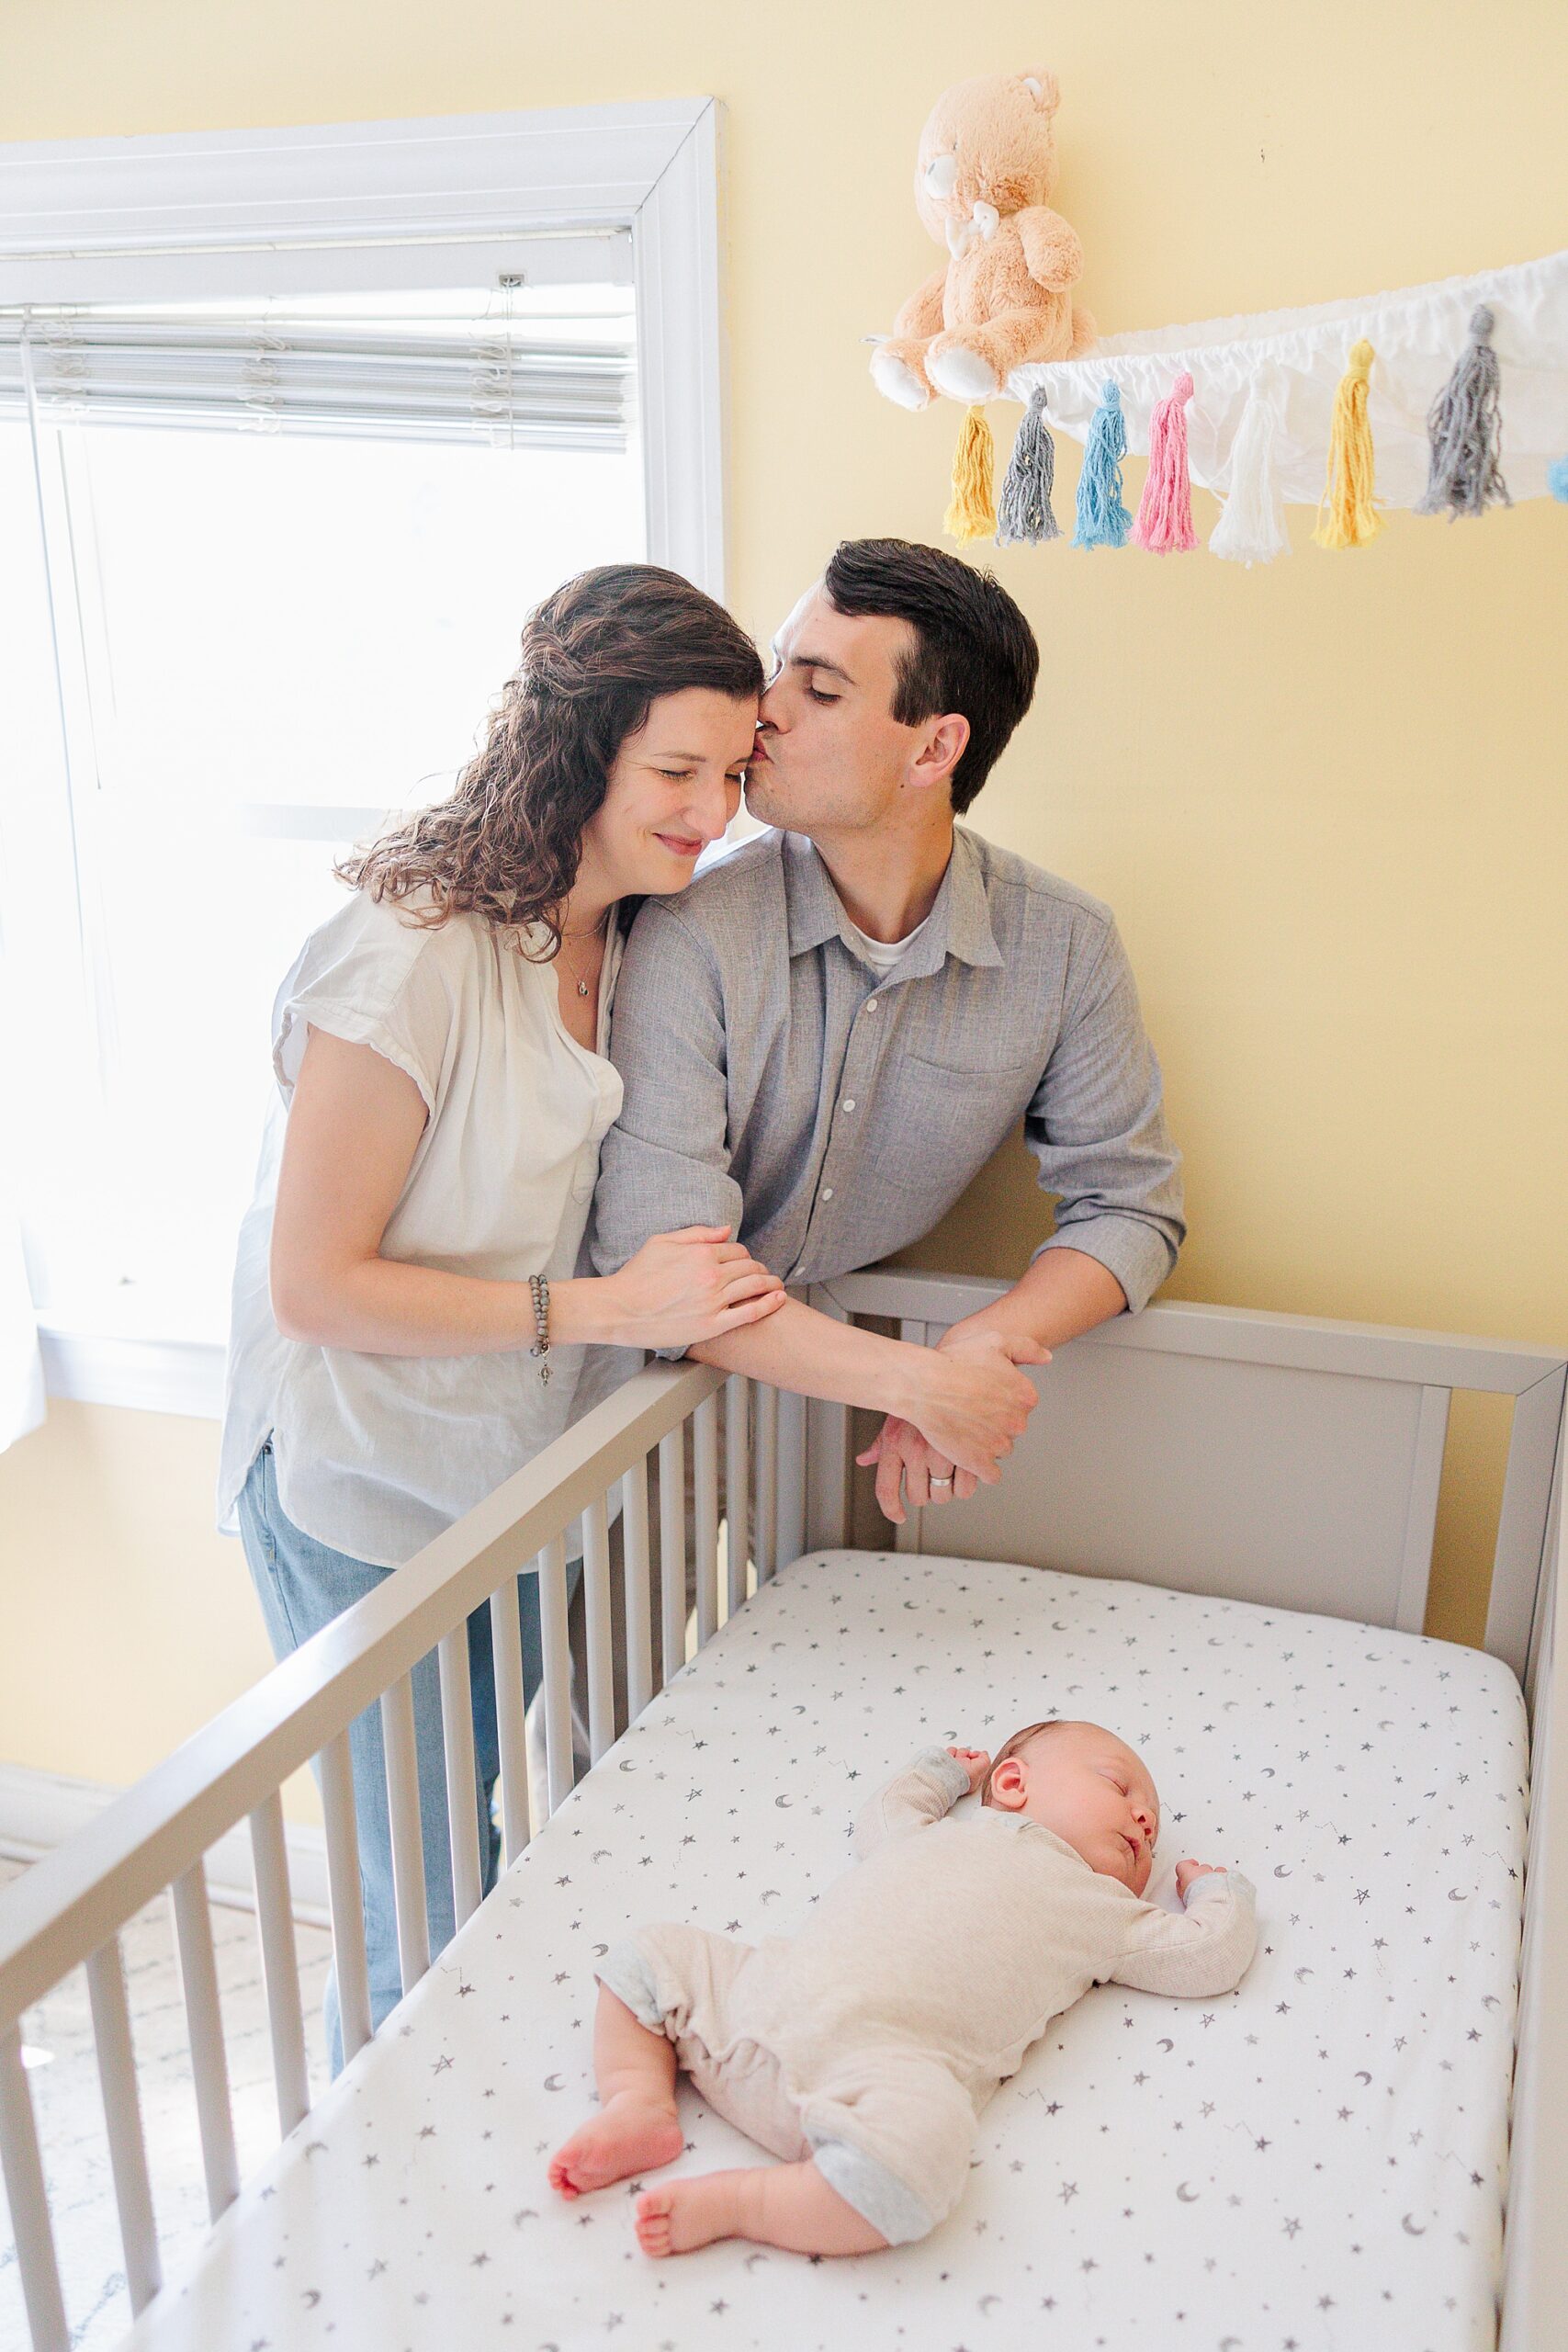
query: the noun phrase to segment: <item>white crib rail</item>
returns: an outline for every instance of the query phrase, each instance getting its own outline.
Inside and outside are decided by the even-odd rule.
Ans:
[[[320,1759],[334,1951],[345,2060],[372,2038],[348,1727],[372,1703],[381,1709],[400,1972],[405,1994],[430,1965],[411,1675],[434,1648],[438,1657],[454,1906],[458,1925],[478,1906],[480,1881],[467,1619],[488,1600],[493,1637],[505,1858],[510,1864],[528,1840],[529,1802],[516,1577],[533,1572],[539,1587],[547,1772],[538,1809],[547,1815],[570,1792],[573,1772],[566,1532],[582,1519],[590,1745],[595,1761],[616,1736],[608,1495],[617,1487],[623,1528],[626,1706],[634,1718],[684,1661],[686,1638],[685,1423],[693,1422],[698,1640],[706,1641],[719,1622],[719,1387],[726,1388],[723,1451],[730,1530],[725,1597],[731,1611],[746,1598],[748,1498],[757,1496],[759,1522],[752,1549],[759,1581],[800,1550],[807,1515],[800,1403],[761,1391],[753,1440],[750,1382],[689,1363],[646,1369],[373,1593],[317,1634],[87,1827],[26,1872],[0,1904],[0,2147],[34,2352],[63,2352],[71,2341],[20,2031],[23,2014],[75,1966],[85,1962],[130,2306],[138,2312],[157,2291],[162,2276],[118,1932],[163,1890],[172,1898],[209,2212],[215,2219],[238,2194],[239,2174],[203,1858],[214,1842],[248,1816],[280,2133],[293,2131],[309,2110],[306,2052],[280,1792],[294,1770]],[[660,1596],[657,1675],[651,1613],[648,1458],[657,1447],[660,1467]]]

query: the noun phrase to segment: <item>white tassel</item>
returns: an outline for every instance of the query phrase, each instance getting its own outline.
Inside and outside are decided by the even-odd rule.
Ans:
[[[1253,383],[1232,450],[1230,492],[1208,544],[1212,554],[1247,565],[1267,562],[1290,549],[1274,470],[1273,452],[1280,406],[1271,369]]]

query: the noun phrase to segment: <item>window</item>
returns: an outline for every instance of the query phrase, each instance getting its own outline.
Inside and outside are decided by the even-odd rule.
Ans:
[[[293,256],[203,247],[129,256],[78,227],[71,255],[42,264],[5,251],[6,171],[0,167],[0,618],[11,676],[0,706],[0,1022],[18,1193],[52,1387],[119,1401],[215,1411],[235,1229],[249,1193],[266,1096],[271,997],[308,930],[342,899],[332,863],[392,810],[440,795],[475,745],[532,601],[585,563],[651,556],[717,589],[710,107],[637,109],[631,129],[573,116],[558,203],[575,209],[569,232],[539,235],[540,187],[514,196],[520,156],[561,171],[561,145],[514,117],[321,134],[333,166]],[[210,218],[211,154],[180,141],[131,141],[152,175],[186,173],[193,221]],[[607,151],[629,140],[654,177],[639,200],[602,190]],[[298,134],[268,134],[309,181],[323,165]],[[364,236],[378,173],[396,233]],[[239,141],[218,146],[228,196],[248,169]],[[466,178],[475,221],[453,232],[450,186]],[[497,207],[533,215],[498,241]]]

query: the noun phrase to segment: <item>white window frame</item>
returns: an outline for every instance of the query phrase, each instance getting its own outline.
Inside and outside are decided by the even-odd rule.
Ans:
[[[718,106],[711,96],[604,107],[0,147],[0,303],[188,300],[413,284],[420,253],[463,244],[485,281],[515,263],[517,240],[530,239],[536,269],[545,238],[551,277],[570,277],[591,241],[630,232],[637,318],[638,403],[648,553],[722,601],[726,591],[725,434],[718,242]],[[213,1419],[221,1413],[224,1350],[208,1340],[114,1329],[107,1312],[102,1322],[44,1323],[40,1333],[50,1395]]]

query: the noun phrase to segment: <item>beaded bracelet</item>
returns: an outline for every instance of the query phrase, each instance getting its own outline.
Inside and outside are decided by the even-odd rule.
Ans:
[[[529,1276],[529,1285],[537,1337],[529,1353],[539,1362],[539,1380],[541,1385],[547,1385],[550,1377],[550,1369],[547,1361],[550,1343],[548,1324],[549,1309],[549,1285],[547,1278],[541,1274]]]

